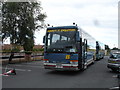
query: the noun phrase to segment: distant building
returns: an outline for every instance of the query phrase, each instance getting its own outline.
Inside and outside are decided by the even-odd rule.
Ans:
[[[10,44],[3,44],[2,47],[3,51],[5,49],[6,50],[7,49],[11,49],[12,45]]]

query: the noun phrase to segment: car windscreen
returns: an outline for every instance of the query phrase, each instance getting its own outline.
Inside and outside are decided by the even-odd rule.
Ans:
[[[120,58],[120,53],[115,53],[113,54],[112,54],[110,58],[112,58],[116,59]]]

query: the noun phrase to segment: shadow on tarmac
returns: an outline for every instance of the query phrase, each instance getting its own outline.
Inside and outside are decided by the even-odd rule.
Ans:
[[[77,75],[82,74],[83,71],[58,71],[54,70],[54,71],[47,72],[47,74],[51,74],[60,75],[73,76]]]
[[[90,64],[89,66],[88,64],[88,68],[84,70],[72,71],[71,71],[67,70],[69,71],[65,70],[66,71],[58,70],[54,70],[47,72],[47,74],[51,74],[60,75],[73,76],[81,74],[85,74],[82,72],[85,72],[90,69],[90,67],[94,64]]]
[[[118,71],[113,71],[108,69],[107,72],[113,74],[120,74]]]

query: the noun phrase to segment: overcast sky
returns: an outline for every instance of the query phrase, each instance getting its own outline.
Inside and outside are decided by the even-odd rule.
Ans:
[[[47,16],[45,23],[48,24],[55,26],[59,26],[72,25],[73,21],[74,22],[84,30],[94,37],[95,39],[108,45],[112,48],[115,46],[116,47],[118,47],[118,0],[40,0],[41,2],[41,6],[43,7],[43,11],[46,12]],[[45,33],[45,31],[41,30],[41,31],[36,33],[36,44],[42,44],[42,38]]]
[[[110,46],[110,48],[117,47],[118,47],[118,1],[120,0],[40,0],[41,2],[41,7],[43,7],[43,13],[44,11],[47,15],[47,19],[46,17],[45,23],[48,24],[55,26],[59,26],[72,25],[73,21],[74,22],[84,30],[94,37],[97,40],[101,42]],[[35,40],[35,44],[42,44],[43,37],[45,34],[45,30],[41,30],[40,32],[36,32],[35,36],[36,36]]]

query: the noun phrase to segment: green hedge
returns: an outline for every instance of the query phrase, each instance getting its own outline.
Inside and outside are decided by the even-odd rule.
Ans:
[[[33,49],[33,52],[36,51],[34,52],[39,51],[44,51],[44,49],[42,48],[40,49]]]

